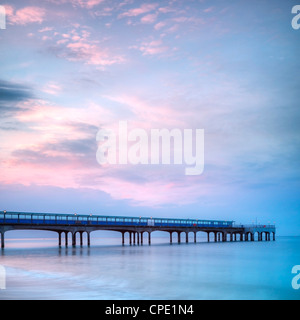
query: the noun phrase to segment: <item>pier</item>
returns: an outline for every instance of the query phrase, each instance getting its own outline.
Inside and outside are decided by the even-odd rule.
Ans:
[[[91,240],[90,236],[91,232],[102,230],[113,231],[121,233],[122,241],[122,245],[126,245],[126,238],[129,245],[144,245],[146,235],[146,241],[151,246],[151,234],[156,231],[161,231],[169,233],[170,237],[170,245],[174,240],[173,234],[177,235],[177,242],[189,242],[189,233],[193,234],[193,242],[197,243],[197,232],[206,232],[208,242],[247,241],[268,241],[272,240],[275,241],[276,229],[275,225],[235,225],[234,221],[226,221],[195,219],[185,219],[132,217],[89,215],[66,214],[27,213],[0,211],[0,224],[1,248],[5,248],[5,233],[9,231],[18,230],[40,230],[56,232],[58,235],[58,244],[61,248],[64,237],[64,245],[69,246],[69,235],[71,232],[72,246],[77,246],[77,234],[80,234],[80,246],[83,246],[84,233],[86,236],[87,247],[91,245]]]

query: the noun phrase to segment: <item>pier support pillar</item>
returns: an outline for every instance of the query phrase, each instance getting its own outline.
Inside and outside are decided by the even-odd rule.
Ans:
[[[133,232],[133,244],[136,245],[136,234],[137,233]]]
[[[189,243],[189,234],[190,233],[186,232],[186,243]]]
[[[141,245],[143,245],[143,233],[145,232],[141,232]]]
[[[58,232],[58,244],[60,248],[61,246],[61,236],[62,232]]]
[[[1,234],[1,248],[4,249],[5,247],[5,240],[4,233],[6,232],[2,231]]]
[[[214,241],[217,242],[217,232],[214,232]]]
[[[149,232],[148,235],[148,242],[150,246],[151,244],[151,232]]]
[[[87,244],[89,248],[90,246],[90,242],[91,244],[90,237],[90,232],[87,232]]]
[[[131,247],[132,244],[132,232],[129,232],[129,243]]]
[[[194,232],[194,243],[197,243],[197,234],[198,233]]]
[[[207,241],[209,244],[210,240],[210,232],[207,232]]]
[[[181,232],[178,232],[178,244],[182,243],[181,242]]]
[[[82,248],[83,244],[83,233],[81,230],[80,235],[80,245]]]
[[[137,245],[140,245],[140,234],[141,233],[137,232]]]
[[[65,246],[68,247],[68,232],[65,232]]]
[[[75,247],[76,245],[76,232],[73,232],[72,235],[72,246]]]
[[[170,232],[170,244],[172,244],[173,243],[172,232]]]
[[[125,243],[125,234],[126,233],[122,232],[122,244],[124,247]]]

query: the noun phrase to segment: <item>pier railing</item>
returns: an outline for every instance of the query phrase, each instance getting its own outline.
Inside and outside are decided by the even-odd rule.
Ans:
[[[95,215],[64,214],[31,213],[13,212],[2,211],[0,214],[0,224],[5,224],[9,223],[12,224],[49,225],[75,225],[96,226],[105,225],[126,226],[159,227],[200,227],[225,228],[232,227],[234,222],[232,221],[221,221],[197,219],[178,219],[164,218],[142,217],[105,216]]]

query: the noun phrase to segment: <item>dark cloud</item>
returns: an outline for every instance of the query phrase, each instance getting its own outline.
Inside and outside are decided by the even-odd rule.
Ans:
[[[0,79],[0,102],[18,102],[23,101],[34,98],[31,88],[25,86],[10,82],[6,81]]]
[[[15,112],[18,112],[24,110],[24,108],[21,108],[18,104],[22,102],[26,101],[30,99],[34,99],[34,95],[30,87],[11,82],[6,81],[0,79],[0,109],[1,117],[8,116]]]
[[[97,166],[96,160],[96,156],[97,146],[94,139],[80,139],[78,140],[64,140],[56,143],[52,143],[40,145],[38,149],[20,149],[14,150],[11,154],[17,163],[27,163],[52,166],[63,165],[73,163],[80,163],[85,166]]]
[[[48,149],[56,151],[64,152],[68,153],[72,155],[82,156],[86,156],[95,155],[97,150],[97,146],[95,142],[95,139],[80,139],[78,140],[67,140],[60,142],[56,144],[48,145]]]

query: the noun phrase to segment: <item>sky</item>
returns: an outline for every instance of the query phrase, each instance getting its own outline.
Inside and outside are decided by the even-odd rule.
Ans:
[[[300,114],[299,105],[300,31],[292,28],[292,8],[298,1],[266,0],[241,1],[209,0],[175,0],[165,1],[123,0],[0,0],[0,4],[6,8],[6,30],[0,30],[0,210],[31,212],[40,212],[192,218],[232,220],[245,224],[257,221],[265,224],[275,222],[281,235],[300,235],[300,188],[299,180]],[[101,128],[117,128],[120,121],[126,121],[131,129],[143,129],[150,133],[152,129],[205,129],[205,165],[203,175],[189,176],[184,174],[185,165],[100,165],[95,157],[99,146],[96,137]]]

